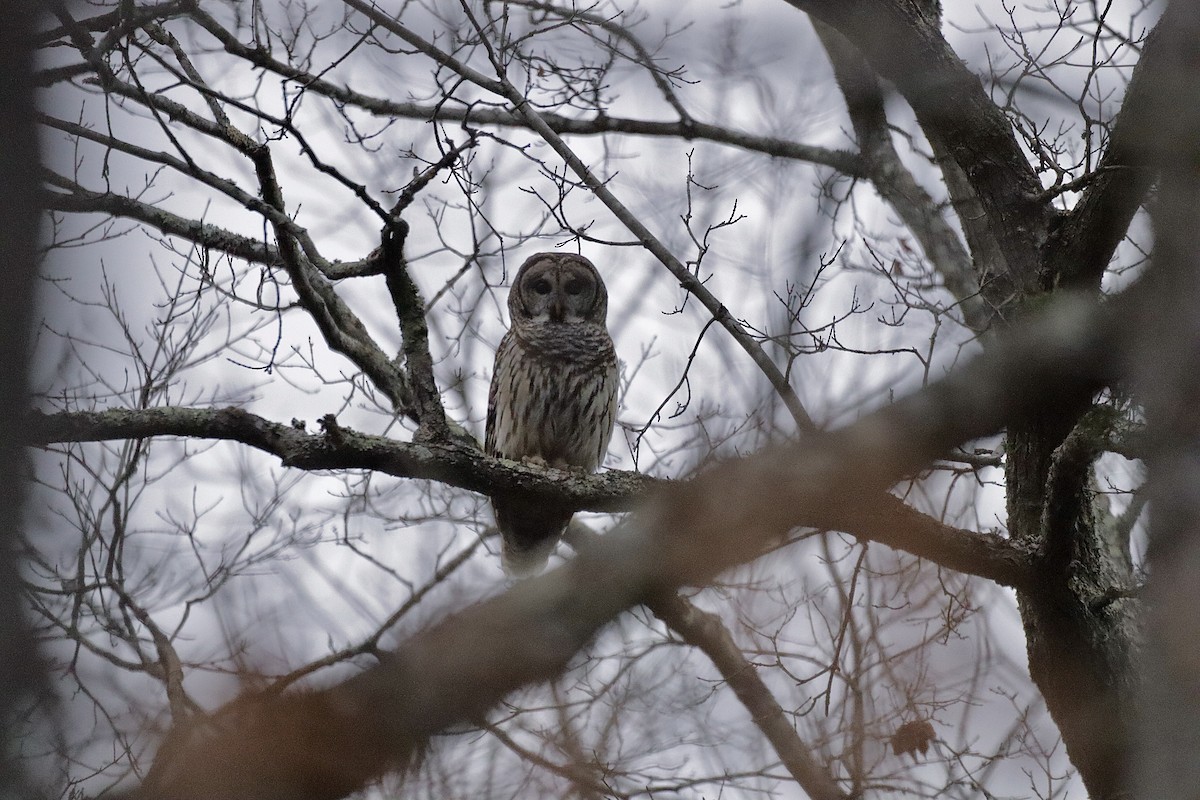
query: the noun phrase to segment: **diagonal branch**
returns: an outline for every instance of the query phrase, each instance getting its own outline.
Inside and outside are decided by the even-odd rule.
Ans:
[[[967,324],[977,332],[988,329],[991,314],[979,296],[981,286],[972,270],[971,258],[955,230],[947,221],[943,210],[917,181],[896,152],[886,114],[883,91],[874,72],[854,46],[829,25],[814,18],[813,25],[833,68],[835,78],[846,102],[848,114],[870,179],[881,197],[890,204],[921,245],[926,256],[960,305]]]
[[[794,6],[832,26],[857,47],[879,75],[892,82],[909,102],[928,137],[940,141],[967,178],[993,231],[1008,271],[979,280],[994,306],[1047,288],[1040,250],[1058,213],[1041,195],[1041,184],[1020,146],[1006,117],[987,95],[978,77],[959,59],[932,20],[920,11],[917,4],[900,0],[788,0]]]
[[[1079,201],[1054,233],[1057,246],[1051,249],[1053,274],[1060,275],[1063,285],[1097,287],[1117,246],[1124,237],[1154,178],[1156,163],[1155,152],[1146,144],[1156,142],[1158,122],[1176,113],[1174,108],[1163,107],[1163,98],[1156,88],[1173,77],[1171,71],[1176,66],[1165,51],[1166,29],[1173,21],[1162,22],[1148,35],[1126,91],[1121,110],[1113,125],[1106,150]]]
[[[718,615],[700,609],[681,594],[665,591],[646,598],[645,605],[686,643],[699,649],[709,658],[751,716],[753,722],[772,746],[780,761],[810,797],[816,800],[831,800],[848,797],[838,787],[833,777],[810,752],[810,748],[803,742],[753,665],[746,657]],[[577,551],[595,545],[599,536],[584,523],[573,519],[566,535],[567,542]]]
[[[790,722],[753,665],[748,661],[728,630],[717,615],[701,610],[679,595],[666,593],[647,601],[647,607],[686,642],[700,649],[708,656],[752,717],[755,724],[771,744],[784,765],[812,800],[833,800],[850,797],[838,787],[832,775],[815,759]]]
[[[329,346],[353,361],[389,399],[398,413],[414,415],[413,393],[408,376],[387,357],[370,336],[359,318],[338,295],[331,284],[305,257],[298,243],[298,239],[288,227],[272,218],[272,222],[283,263],[301,303],[311,316]],[[286,210],[282,190],[276,175],[270,149],[265,145],[259,145],[251,153],[265,202],[286,216]]]

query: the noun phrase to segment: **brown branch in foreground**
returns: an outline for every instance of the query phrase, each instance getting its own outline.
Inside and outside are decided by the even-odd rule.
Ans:
[[[1152,211],[1155,247],[1143,324],[1136,329],[1137,347],[1132,350],[1129,367],[1146,412],[1147,495],[1152,510],[1149,528],[1149,571],[1153,577],[1147,599],[1145,674],[1134,742],[1138,747],[1135,790],[1144,798],[1196,798],[1200,784],[1200,764],[1192,744],[1200,733],[1200,675],[1196,670],[1200,625],[1196,610],[1200,597],[1200,420],[1200,333],[1195,304],[1200,292],[1200,177],[1200,145],[1195,134],[1200,121],[1200,22],[1193,2],[1170,2],[1155,33],[1161,31],[1159,80],[1147,87],[1146,116],[1133,128],[1144,136],[1140,143],[1159,174],[1158,199]]]
[[[450,617],[411,639],[374,668],[326,690],[280,696],[264,702],[244,701],[244,712],[227,719],[218,731],[201,722],[173,734],[137,796],[177,800],[338,798],[360,788],[388,769],[408,763],[434,733],[458,722],[477,719],[511,690],[558,674],[601,626],[621,611],[684,584],[701,585],[723,570],[757,556],[816,506],[854,506],[963,441],[989,434],[1049,402],[1092,393],[1116,379],[1122,354],[1117,323],[1130,301],[1124,297],[1101,306],[1068,296],[1026,323],[979,358],[947,378],[838,432],[808,436],[802,444],[774,449],[717,467],[686,484],[673,484],[656,493],[628,525],[604,537],[563,566]]]

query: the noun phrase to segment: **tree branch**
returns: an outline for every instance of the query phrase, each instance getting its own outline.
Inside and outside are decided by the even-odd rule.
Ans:
[[[700,649],[711,660],[777,754],[781,762],[802,788],[815,800],[833,800],[846,797],[828,770],[820,765],[803,742],[751,662],[747,660],[719,616],[700,609],[682,595],[672,592],[664,592],[646,598],[645,605],[686,643]],[[576,551],[594,545],[600,537],[585,524],[573,519],[564,538]]]
[[[91,191],[58,176],[49,176],[43,171],[43,175],[52,185],[67,191],[43,191],[43,204],[47,210],[74,213],[94,213],[120,218],[133,219],[151,226],[165,234],[178,237],[202,247],[222,252],[251,263],[282,266],[282,259],[277,248],[255,239],[241,235],[215,225],[183,217],[161,208],[121,194]]]
[[[174,407],[137,410],[115,409],[97,412],[32,413],[22,425],[26,445],[175,436],[237,441],[278,457],[284,466],[312,471],[358,469],[371,470],[400,478],[432,480],[483,494],[501,492],[529,496],[579,510],[615,512],[629,511],[669,483],[640,473],[612,470],[594,476],[548,469],[485,456],[476,448],[455,442],[406,442],[365,434],[326,422],[326,433],[314,434],[297,427],[270,421],[238,408],[196,409]],[[955,528],[905,505],[898,497],[882,492],[854,506],[818,507],[794,525],[838,530],[921,557],[955,570],[1013,586],[1024,584],[1029,573],[1026,555],[998,536]],[[804,486],[788,486],[781,502],[813,503]]]
[[[620,134],[703,140],[777,157],[808,162],[833,168],[851,177],[863,177],[864,173],[859,156],[852,152],[802,144],[788,140],[751,134],[691,119],[676,121],[650,121],[603,115],[584,120],[551,113],[542,113],[543,120],[559,135],[589,135]],[[315,92],[343,104],[357,107],[381,117],[458,122],[473,126],[528,127],[523,117],[506,109],[475,106],[460,108],[447,104],[432,106],[371,96],[334,84],[311,73],[273,58],[267,50],[246,46],[202,10],[197,9],[190,14],[203,28],[219,40],[227,51],[251,63],[295,82],[306,90]]]
[[[253,263],[283,267],[283,261],[277,247],[205,222],[185,217],[125,195],[109,192],[95,192],[66,179],[43,170],[43,176],[51,185],[64,191],[43,192],[43,207],[49,210],[71,213],[93,213],[135,220],[149,225],[164,234]],[[379,274],[381,270],[378,256],[352,262],[328,262],[318,256],[308,258],[330,280]],[[290,218],[284,224],[290,228],[298,228]]]
[[[963,172],[978,198],[1006,263],[1007,273],[979,278],[985,294],[995,306],[1048,287],[1040,251],[1056,213],[1046,201],[1036,202],[1042,188],[1002,111],[987,97],[978,77],[971,73],[942,36],[932,19],[923,14],[916,4],[897,0],[788,0],[794,6],[828,23],[853,43],[879,74],[895,84],[913,109],[924,132],[942,142]]]
[[[399,319],[406,367],[411,386],[413,410],[419,423],[418,440],[446,441],[450,435],[445,412],[434,374],[423,301],[419,291],[409,272],[403,251],[404,242],[408,232],[408,224],[398,219],[386,226],[383,232],[382,263],[387,286]]]
[[[991,313],[981,300],[979,283],[972,271],[971,257],[956,233],[946,220],[942,209],[916,180],[901,160],[892,142],[892,133],[887,121],[883,93],[876,75],[854,46],[829,25],[814,18],[814,28],[830,60],[837,83],[842,92],[869,177],[881,197],[892,206],[920,244],[934,268],[942,277],[948,290],[958,300],[967,324],[976,331],[986,330],[990,323]]]
[[[1157,87],[1174,76],[1168,72],[1175,66],[1164,52],[1165,25],[1172,24],[1163,19],[1148,36],[1127,88],[1121,110],[1113,124],[1107,147],[1087,187],[1074,208],[1054,231],[1054,247],[1050,250],[1053,274],[1060,275],[1063,285],[1098,287],[1117,246],[1124,237],[1154,178],[1157,157],[1148,144],[1157,141],[1155,128],[1166,117],[1175,114],[1175,109],[1165,106]]]
[[[666,482],[634,472],[613,471],[594,476],[530,466],[523,463],[484,456],[477,448],[456,443],[406,442],[357,432],[325,418],[325,433],[309,433],[301,427],[273,422],[238,408],[198,409],[172,407],[137,410],[115,409],[97,412],[31,413],[24,422],[24,443],[30,445],[168,436],[182,436],[239,442],[278,457],[284,466],[306,470],[367,469],[396,477],[432,480],[485,494],[497,491],[535,495],[579,510],[626,511],[650,491]]]
[[[387,357],[370,336],[356,314],[344,302],[329,283],[304,257],[293,232],[285,225],[272,219],[282,260],[301,303],[314,320],[330,348],[344,355],[366,374],[389,399],[398,413],[415,416],[413,391],[407,375]],[[253,150],[252,157],[265,201],[286,217],[284,199],[275,172],[270,150],[265,144]]]
[[[646,601],[650,610],[689,644],[695,646],[708,656],[751,716],[755,724],[771,744],[784,766],[812,800],[837,800],[850,797],[839,788],[831,773],[814,758],[759,675],[754,665],[748,661],[728,630],[717,615],[699,609],[679,595],[666,593]]]

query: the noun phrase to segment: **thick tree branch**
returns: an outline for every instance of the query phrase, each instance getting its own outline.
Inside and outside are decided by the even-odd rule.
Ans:
[[[485,494],[496,492],[529,493],[578,509],[598,511],[628,511],[639,498],[664,482],[639,473],[618,471],[594,475],[539,468],[512,461],[487,457],[476,448],[454,443],[407,442],[361,433],[339,426],[330,417],[323,421],[325,433],[310,433],[299,427],[272,422],[236,407],[217,409],[162,408],[30,415],[24,428],[26,445],[42,445],[57,442],[79,442],[162,436],[181,436],[236,441],[279,457],[284,466],[307,470],[366,469],[397,477],[432,480]]]
[[[1056,214],[1047,201],[1038,199],[1042,188],[1002,111],[988,98],[978,77],[969,71],[942,36],[933,19],[925,15],[915,3],[898,0],[788,0],[793,5],[832,26],[856,46],[879,74],[896,85],[917,115],[921,127],[930,137],[939,139],[964,173],[978,198],[1006,264],[1008,272],[979,278],[986,296],[996,306],[1048,287],[1040,251]]]
[[[1105,564],[1123,564],[1127,570],[1132,567],[1127,558],[1112,558],[1117,551],[1115,543],[1104,542],[1107,530],[1098,528],[1095,520],[1093,463],[1105,450],[1116,411],[1109,406],[1095,405],[1080,421],[1072,432],[1055,451],[1047,482],[1045,505],[1043,512],[1039,570],[1064,576],[1086,564],[1086,573],[1094,577],[1100,575]],[[1121,576],[1122,585],[1130,583],[1131,574]],[[1100,590],[1109,591],[1112,586],[1103,586]]]
[[[1154,178],[1157,159],[1147,144],[1156,140],[1156,128],[1166,116],[1174,114],[1175,110],[1165,105],[1157,87],[1174,77],[1167,72],[1176,66],[1164,52],[1165,26],[1174,23],[1164,18],[1148,36],[1126,92],[1122,107],[1113,125],[1106,150],[1076,206],[1054,231],[1053,246],[1049,251],[1052,274],[1058,275],[1063,285],[1097,287],[1117,246],[1126,234],[1133,216],[1141,204]]]
[[[484,494],[524,494],[580,510],[619,512],[631,510],[668,483],[640,473],[614,470],[596,475],[570,473],[484,456],[476,448],[456,443],[406,442],[361,433],[326,422],[326,433],[310,433],[298,427],[272,422],[238,408],[217,409],[161,408],[28,415],[23,428],[25,445],[176,436],[240,442],[280,458],[282,465],[303,470],[367,469],[396,477],[431,480]],[[954,528],[905,505],[901,500],[884,491],[852,507],[818,507],[794,525],[837,530],[910,553],[955,570],[993,580],[1004,585],[1023,585],[1029,574],[1026,556],[999,536]],[[812,503],[805,486],[784,487],[784,502]]]
[[[883,92],[876,75],[855,47],[833,28],[817,19],[813,19],[814,28],[830,60],[838,85],[842,92],[867,172],[881,197],[892,206],[916,239],[951,293],[960,303],[966,323],[977,331],[986,330],[990,323],[991,313],[980,297],[980,287],[972,268],[971,257],[954,230],[946,220],[944,211],[915,179],[900,158],[894,147],[885,109]]]
[[[186,13],[186,8],[191,4],[190,0],[171,0],[167,2],[155,3],[123,8],[91,17],[74,21],[71,28],[77,27],[82,30],[97,33],[111,31],[115,28],[121,28],[123,22],[127,25],[126,29],[143,24],[148,21],[163,21]],[[59,27],[35,34],[35,41],[41,47],[71,32],[67,27]]]

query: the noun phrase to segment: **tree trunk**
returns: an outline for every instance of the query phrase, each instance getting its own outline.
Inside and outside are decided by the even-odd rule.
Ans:
[[[1062,735],[1067,750],[1092,799],[1124,797],[1128,787],[1126,768],[1129,759],[1139,674],[1137,663],[1140,639],[1140,604],[1125,595],[1133,582],[1127,551],[1112,528],[1098,525],[1092,486],[1092,464],[1100,449],[1100,433],[1091,424],[1097,415],[1088,414],[1070,430],[1079,414],[1072,410],[1009,429],[1007,471],[1009,529],[1012,537],[1035,551],[1039,578],[1037,590],[1017,593],[1026,636],[1030,673]]]

